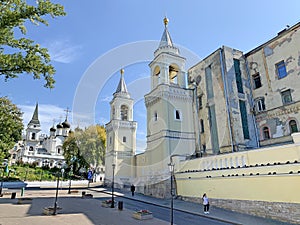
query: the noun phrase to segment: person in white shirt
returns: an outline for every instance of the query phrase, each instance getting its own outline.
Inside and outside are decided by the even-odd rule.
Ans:
[[[204,212],[205,214],[209,214],[209,200],[206,194],[207,193],[204,193],[202,199],[203,200]]]

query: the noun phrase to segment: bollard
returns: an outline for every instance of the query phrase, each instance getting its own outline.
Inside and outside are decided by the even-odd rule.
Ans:
[[[118,204],[118,210],[123,210],[123,201],[119,201]]]
[[[26,188],[22,187],[21,192],[21,196],[24,196],[25,189]]]

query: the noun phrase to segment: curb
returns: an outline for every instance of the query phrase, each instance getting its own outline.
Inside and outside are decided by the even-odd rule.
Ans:
[[[228,223],[234,225],[242,225],[244,224],[230,221],[220,218],[212,216],[203,215],[199,213],[189,211],[181,209],[174,207],[174,210],[195,215],[200,216],[204,218],[208,218],[213,220]],[[128,199],[152,205],[157,206],[164,208],[170,209],[170,207],[147,201],[133,198],[123,195],[115,194],[113,195],[122,198]],[[104,193],[110,195],[112,193],[105,190],[101,191],[99,190],[95,190],[92,188],[88,188],[89,190],[97,192]]]

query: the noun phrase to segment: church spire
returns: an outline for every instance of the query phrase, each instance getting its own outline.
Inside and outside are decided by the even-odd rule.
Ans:
[[[165,28],[162,36],[161,39],[159,46],[159,48],[162,47],[170,46],[173,47],[173,43],[170,35],[167,28],[168,24],[169,21],[167,17],[165,17],[163,21],[164,21]]]
[[[179,49],[173,45],[173,43],[169,32],[167,26],[168,28],[168,25],[169,21],[167,17],[164,17],[163,21],[164,23],[165,28],[158,47],[156,51],[154,53],[155,58],[157,56],[161,53],[169,53],[177,55],[179,55]]]
[[[120,71],[121,76],[120,79],[117,89],[115,93],[128,93],[126,85],[124,78],[124,71],[123,67]]]
[[[40,123],[38,117],[38,103],[36,103],[36,105],[32,118],[29,123],[29,124],[40,125]]]

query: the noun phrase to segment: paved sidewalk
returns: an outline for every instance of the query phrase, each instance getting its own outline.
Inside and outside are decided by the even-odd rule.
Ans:
[[[104,188],[100,188],[93,185],[88,190],[84,187],[76,187],[77,192],[73,192],[67,195],[68,189],[59,189],[59,194],[58,205],[62,208],[56,216],[46,216],[41,214],[44,207],[54,207],[55,189],[43,188],[39,189],[25,190],[25,197],[32,198],[31,204],[17,204],[18,199],[11,199],[10,191],[0,199],[0,225],[54,225],[66,225],[70,224],[90,225],[94,224],[99,225],[130,225],[134,224],[159,225],[167,225],[171,222],[161,220],[154,218],[150,220],[137,220],[132,217],[133,211],[126,209],[126,202],[123,210],[101,207],[101,202],[99,198],[107,199],[112,193]],[[198,215],[204,217],[209,217],[217,221],[225,221],[232,224],[255,225],[286,225],[288,224],[256,217],[212,207],[209,215],[203,214],[201,205],[196,203],[187,202],[176,199],[174,201],[174,209]],[[136,193],[133,198],[130,191],[126,192],[119,190],[115,190],[116,200],[123,198],[127,198],[132,199],[163,207],[169,208],[170,204],[170,200],[153,198]],[[81,198],[82,191],[92,194],[96,199],[85,199]],[[17,191],[17,198],[21,196]]]
[[[17,204],[18,199],[10,199],[10,195],[4,195],[4,197],[0,198],[0,225],[59,225],[72,225],[76,224],[85,225],[121,225],[141,224],[152,225],[166,225],[170,223],[155,218],[143,221],[134,219],[132,216],[132,211],[125,209],[121,211],[116,208],[107,208],[101,207],[101,201],[94,199],[85,199],[81,198],[81,191],[85,191],[91,193],[90,191],[82,189],[77,193],[67,194],[67,190],[59,190],[58,206],[62,208],[56,216],[50,215],[51,216],[42,215],[42,209],[45,207],[53,207],[54,205],[55,190],[27,190],[24,197],[33,199],[31,204]],[[103,197],[107,199],[107,194],[98,194],[97,197]]]
[[[174,209],[198,215],[204,217],[208,217],[216,220],[217,221],[222,221],[238,225],[290,225],[292,224],[263,218],[249,215],[231,211],[215,207],[214,206],[210,207],[210,214],[204,214],[203,211],[202,205],[198,203],[187,202],[179,199],[174,199]],[[135,200],[145,202],[152,204],[157,205],[168,208],[170,207],[170,200],[166,199],[160,199],[149,196],[142,195],[136,192],[133,198],[130,191],[115,190],[116,196]],[[93,194],[96,196],[95,192],[102,193],[106,193],[111,194],[111,192],[103,188],[90,188],[89,190],[94,192]]]

